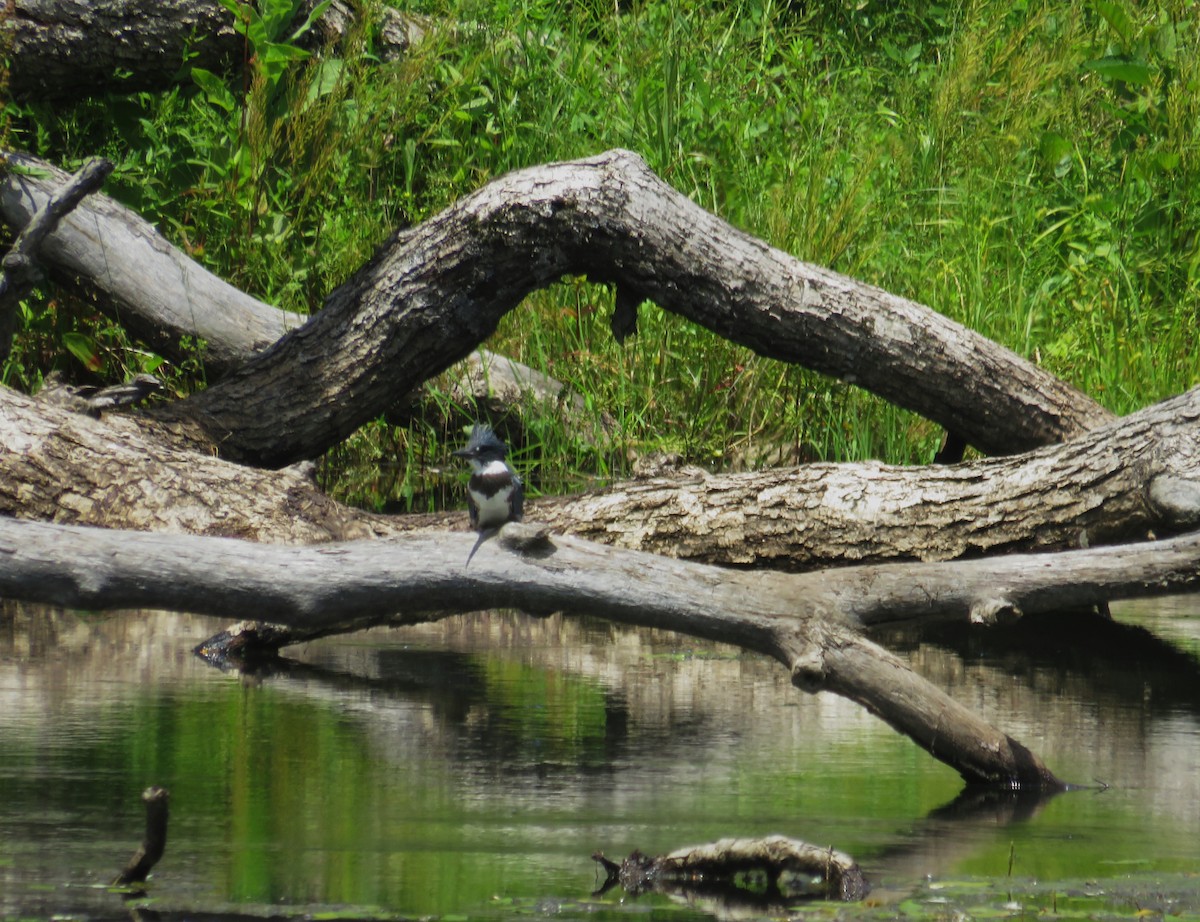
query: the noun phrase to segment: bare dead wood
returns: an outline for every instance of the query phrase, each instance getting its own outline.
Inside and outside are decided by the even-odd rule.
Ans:
[[[167,412],[168,417],[191,421],[190,434],[238,460],[274,465],[316,455],[365,421],[389,410],[423,383],[473,350],[524,296],[569,274],[587,274],[648,298],[764,355],[796,362],[851,381],[939,422],[987,452],[1006,453],[1065,439],[1112,418],[1103,408],[1019,357],[918,304],[792,258],[737,231],[671,189],[630,152],[614,151],[590,160],[532,168],[502,177],[419,227],[404,231],[352,280],[333,293],[307,328],[225,382]],[[127,210],[105,200],[65,226],[49,253],[121,304],[136,333],[161,349],[173,349],[181,335],[202,336],[215,370],[226,371],[301,322],[296,317],[254,301],[198,267]],[[0,207],[10,225],[19,226],[60,180],[9,175],[0,179]],[[8,155],[13,162],[38,166],[30,157]],[[315,404],[331,408],[319,415],[301,409]]]
[[[606,543],[714,563],[753,563],[796,568],[839,562],[894,559],[949,559],[992,551],[1060,549],[1189,530],[1200,525],[1200,388],[1196,389],[1066,443],[1016,458],[983,460],[955,467],[895,468],[874,464],[811,466],[763,473],[621,484],[602,494],[531,502],[529,514],[555,529]],[[63,522],[149,530],[227,535],[291,543],[338,540],[429,528],[466,527],[463,512],[429,516],[383,517],[336,504],[298,470],[263,471],[161,444],[134,419],[112,415],[96,422],[0,388],[0,513]]]
[[[0,47],[4,48],[9,74],[8,91],[16,98],[35,97],[42,101],[75,100],[100,92],[132,92],[145,89],[164,89],[186,77],[193,66],[221,73],[240,72],[248,52],[245,40],[234,28],[234,15],[216,0],[110,0],[101,4],[87,0],[11,0],[0,13]],[[391,60],[402,56],[423,37],[426,27],[417,19],[382,5],[373,10],[378,20],[375,46],[380,57]],[[310,48],[339,41],[363,26],[363,6],[335,0],[300,43]],[[303,22],[317,1],[311,0],[298,11],[297,26]]]
[[[263,304],[213,275],[170,244],[147,221],[105,195],[92,196],[62,221],[42,246],[43,257],[61,273],[80,276],[118,310],[119,318],[133,333],[165,353],[178,355],[181,336],[199,337],[205,341],[203,357],[217,375],[242,362],[249,353],[265,348],[305,319]],[[9,226],[23,228],[64,183],[67,174],[33,157],[11,153],[2,155],[8,170],[0,170],[0,211]]]
[[[651,857],[637,851],[618,864],[597,852],[592,857],[604,867],[607,875],[605,889],[617,884],[634,895],[653,890],[681,893],[734,893],[747,890],[736,882],[741,875],[762,876],[763,889],[754,894],[768,900],[788,900],[815,898],[857,901],[868,895],[869,887],[860,867],[850,856],[831,849],[776,835],[757,839],[724,839],[711,843],[679,849],[665,855]]]
[[[146,806],[146,822],[143,842],[114,881],[114,885],[122,886],[145,881],[153,868],[161,859],[165,851],[167,837],[169,814],[169,793],[167,789],[153,785],[143,792],[142,799]]]
[[[387,519],[341,505],[320,491],[310,474],[298,468],[264,472],[170,446],[150,437],[133,418],[113,414],[98,421],[54,403],[41,402],[0,386],[0,514],[153,531],[235,536],[261,541],[314,543],[394,532]]]
[[[268,347],[277,338],[308,319],[257,300],[222,281],[170,243],[151,225],[106,196],[97,196],[57,230],[46,255],[60,281],[68,277],[70,286],[85,289],[89,299],[163,354],[179,360],[196,358],[197,343],[211,381]],[[553,408],[573,430],[587,437],[596,427],[594,415],[587,412],[582,398],[551,378],[509,358],[478,349],[444,376],[396,399],[388,416],[410,424],[415,418],[445,428],[465,425],[479,417],[519,416],[532,407]],[[7,154],[3,161],[16,169],[7,175],[0,169],[0,216],[12,228],[24,228],[31,216],[61,194],[71,177],[51,164],[26,155]],[[612,425],[601,418],[599,440]],[[430,386],[445,395],[441,400],[430,399]]]
[[[914,468],[875,463],[807,465],[797,468],[712,476],[694,468],[686,479],[669,478],[621,483],[606,491],[532,503],[539,520],[554,528],[596,541],[706,562],[804,568],[831,562],[881,561],[885,559],[944,560],[995,552],[1082,547],[1200,528],[1200,387],[1186,393],[1089,432],[1065,444],[1024,454],[955,465]]]
[[[63,218],[75,208],[84,197],[99,188],[113,169],[113,163],[98,157],[89,162],[47,199],[30,218],[3,259],[0,275],[0,362],[7,358],[11,347],[19,301],[27,296],[38,280],[36,264],[38,252],[46,237],[53,232]]]
[[[391,624],[428,620],[442,613],[501,607],[588,614],[730,643],[777,659],[789,669],[794,684],[808,691],[829,690],[857,701],[973,782],[1051,788],[1060,784],[1037,756],[911,671],[902,661],[860,635],[859,626],[915,617],[967,618],[999,599],[1009,612],[1028,615],[1087,600],[1178,592],[1200,587],[1200,534],[1142,544],[1038,556],[1015,555],[987,561],[869,566],[795,575],[722,570],[546,534],[536,527],[511,524],[480,548],[469,570],[463,566],[475,537],[471,533],[412,535],[399,540],[354,542],[303,548],[251,544],[227,539],[141,534],[0,519],[0,596],[84,608],[155,607],[212,614],[253,610],[260,619],[292,627],[294,640],[336,630],[340,621],[357,631],[370,616]]]
[[[330,295],[319,314],[223,381],[155,415],[238,461],[270,466],[287,464],[322,451],[475,348],[526,295],[569,274],[583,274],[687,317],[763,355],[794,362],[849,380],[940,423],[986,452],[1009,453],[1060,440],[1112,419],[1100,406],[1014,354],[920,305],[790,257],[734,229],[663,183],[636,154],[617,150],[590,159],[521,170],[500,178],[418,227],[399,232],[372,262]]]

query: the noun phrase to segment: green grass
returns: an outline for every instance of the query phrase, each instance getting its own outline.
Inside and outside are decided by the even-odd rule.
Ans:
[[[6,139],[69,167],[98,152],[118,160],[110,192],[159,223],[173,239],[230,281],[283,307],[311,312],[397,225],[419,222],[506,170],[622,146],[636,150],[671,184],[732,223],[796,255],[926,303],[1043,365],[1120,413],[1200,383],[1200,4],[1192,0],[1072,4],[1017,0],[927,6],[908,3],[663,2],[446,0],[420,5],[436,25],[431,38],[400,64],[377,60],[370,27],[321,57],[263,66],[251,87],[204,77],[164,94],[137,94],[54,108],[7,106]],[[642,309],[638,338],[618,347],[607,332],[612,292],[575,279],[530,297],[487,345],[560,378],[618,423],[617,438],[596,448],[549,412],[533,420],[520,458],[548,490],[626,473],[631,454],[666,448],[715,469],[799,459],[927,461],[938,445],[939,429],[851,387],[762,359],[654,308]],[[355,467],[445,458],[444,440],[459,434],[435,427],[418,432],[366,431],[339,452],[333,491],[376,506],[438,504],[408,473],[382,484]],[[28,348],[5,369],[5,381],[27,384],[63,333],[105,325],[80,308],[48,314],[44,302],[29,310]],[[109,375],[132,366],[136,345],[111,334],[96,347]],[[179,370],[178,390],[194,377]]]

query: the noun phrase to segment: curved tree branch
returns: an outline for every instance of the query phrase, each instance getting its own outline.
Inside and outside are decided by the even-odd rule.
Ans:
[[[329,297],[321,313],[218,384],[154,415],[216,445],[225,457],[276,467],[320,453],[378,414],[395,399],[462,358],[495,331],[500,318],[530,293],[572,273],[615,284],[626,306],[649,299],[765,356],[794,362],[853,382],[948,427],[987,453],[1016,452],[1069,437],[1113,418],[1097,404],[1009,351],[918,304],[799,261],[729,226],[662,182],[638,156],[620,149],[587,160],[525,169],[500,178],[418,227],[403,231],[370,263]]]

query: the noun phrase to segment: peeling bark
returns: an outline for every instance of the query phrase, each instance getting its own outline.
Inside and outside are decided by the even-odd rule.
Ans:
[[[714,563],[805,569],[835,563],[909,559],[941,560],[1001,551],[1062,549],[1185,531],[1200,526],[1200,387],[1061,445],[1013,458],[989,459],[952,467],[900,468],[875,464],[819,465],[757,473],[621,484],[604,493],[530,501],[528,514],[556,530],[614,545]],[[107,415],[99,422],[0,388],[0,513],[67,523],[238,536],[292,543],[336,540],[433,528],[466,527],[463,512],[423,516],[384,517],[343,506],[326,497],[298,468],[266,472],[163,444],[134,417]]]

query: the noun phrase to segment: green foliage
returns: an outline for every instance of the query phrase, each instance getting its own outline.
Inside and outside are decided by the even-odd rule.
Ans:
[[[8,107],[8,135],[65,165],[99,152],[119,161],[112,192],[159,224],[183,247],[234,283],[285,308],[311,311],[398,225],[421,221],[505,170],[621,146],[637,150],[666,179],[700,204],[784,250],[929,304],[1049,368],[1120,412],[1128,411],[1200,381],[1196,343],[1200,316],[1200,53],[1195,0],[1096,0],[1081,6],[1038,0],[977,0],[968,4],[740,2],[575,0],[429,0],[421,10],[434,22],[430,35],[399,64],[379,61],[370,24],[339,47],[308,57],[296,47],[288,0],[249,5],[225,0],[236,13],[250,53],[244,80],[192,70],[192,86],[48,111]],[[618,348],[607,333],[610,291],[567,279],[508,316],[490,347],[558,377],[616,423],[616,440],[599,448],[549,414],[533,423],[519,459],[546,490],[625,472],[630,454],[666,448],[713,467],[752,466],[801,458],[927,461],[941,437],[937,428],[844,385],[762,359],[648,305],[641,310],[639,338]],[[377,431],[340,451],[345,458],[444,459],[440,434]],[[423,485],[404,475],[379,486],[361,472],[349,474],[344,493],[379,507],[426,504]]]

